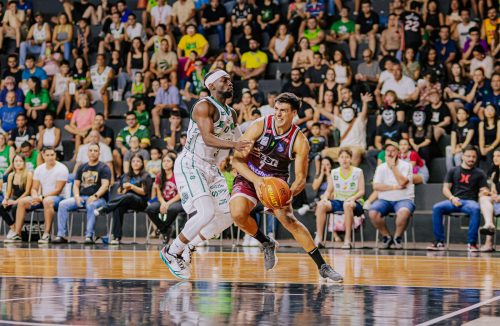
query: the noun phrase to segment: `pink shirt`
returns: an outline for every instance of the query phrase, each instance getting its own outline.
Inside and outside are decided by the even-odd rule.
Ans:
[[[83,109],[79,109],[75,110],[72,116],[71,123],[76,123],[77,128],[81,129],[85,129],[86,128],[91,127],[92,123],[95,118],[96,114],[95,110],[92,108],[88,108],[84,111],[81,110]]]

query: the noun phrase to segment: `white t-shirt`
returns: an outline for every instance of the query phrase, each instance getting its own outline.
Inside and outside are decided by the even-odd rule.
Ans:
[[[366,121],[364,121],[357,116],[352,128],[347,135],[341,142],[340,145],[341,147],[350,146],[358,146],[362,147],[366,150]],[[340,134],[342,137],[349,126],[349,123],[346,122],[341,118],[337,116],[334,116],[334,124],[336,128],[340,130]]]
[[[143,27],[140,23],[136,23],[134,27],[130,26],[130,25],[126,27],[126,32],[130,40],[132,40],[137,37],[141,38],[144,42],[146,39],[146,35],[144,31]]]
[[[457,25],[457,30],[459,38],[459,43],[460,49],[463,49],[466,42],[469,36],[469,32],[470,28],[475,27],[477,26],[476,22],[472,21],[471,21],[466,25],[462,22]]]
[[[387,81],[394,78],[393,74],[388,70],[383,70],[385,71],[382,71],[379,77],[379,81],[377,81],[381,84],[383,84]]]
[[[480,61],[475,58],[473,58],[470,62],[470,74],[472,75],[475,70],[479,68],[483,68],[486,78],[490,79],[493,73],[494,64],[492,56],[486,55],[484,59]]]
[[[111,150],[107,144],[100,142],[99,144],[100,148],[100,152],[99,161],[103,162],[104,163],[112,162],[113,160]],[[76,161],[82,164],[88,163],[89,159],[87,154],[88,150],[90,144],[84,144],[79,147],[79,150],[77,156]]]
[[[381,90],[381,94],[385,94],[386,92],[390,90],[394,91],[397,95],[399,99],[406,100],[416,89],[414,80],[406,76],[402,76],[402,77],[398,82],[394,78],[386,80],[384,83]]]
[[[413,168],[411,164],[405,161],[398,159],[397,167],[400,173],[408,179],[410,183],[405,187],[407,188],[399,190],[379,191],[378,194],[378,198],[383,200],[392,201],[398,201],[407,199],[414,200]],[[388,166],[386,162],[377,167],[375,173],[373,181],[374,185],[376,183],[393,186],[395,185],[399,185],[394,174]]]
[[[63,164],[59,162],[56,162],[55,166],[48,170],[45,163],[39,166],[35,170],[33,179],[39,181],[41,186],[41,194],[44,196],[52,192],[56,189],[56,185],[58,181],[62,181],[67,182],[69,174],[67,167]]]
[[[167,17],[171,15],[172,9],[172,7],[168,5],[161,6],[163,7],[158,6],[154,7],[151,11],[151,15],[154,19],[155,23],[155,27],[159,24],[166,24],[167,20]]]

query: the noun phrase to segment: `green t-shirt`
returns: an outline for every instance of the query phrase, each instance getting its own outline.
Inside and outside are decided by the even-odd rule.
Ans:
[[[355,24],[354,22],[350,20],[347,22],[342,22],[342,20],[340,20],[332,24],[332,25],[330,29],[333,31],[338,35],[343,35],[353,33],[355,30]]]
[[[39,106],[43,104],[47,104],[48,105],[47,110],[50,111],[55,111],[55,108],[50,98],[50,96],[48,90],[44,89],[42,89],[40,93],[36,95],[30,90],[26,95],[24,104],[28,104],[33,107],[34,106]]]
[[[28,171],[32,172],[36,169],[37,165],[37,159],[39,154],[38,150],[34,149],[32,152],[31,156],[25,158],[26,163],[26,167]]]
[[[386,159],[385,150],[383,150],[379,152],[377,156],[377,159],[381,161],[381,163],[385,163],[386,161]]]
[[[134,115],[135,114],[139,124],[147,127],[150,125],[150,117],[149,112],[145,111],[144,111],[141,113],[137,111],[134,111]]]
[[[148,129],[148,128],[143,125],[139,125],[138,129],[133,133],[130,132],[129,127],[126,127],[120,131],[116,139],[117,141],[121,141],[127,149],[130,149],[129,145],[129,141],[131,136],[137,136],[142,144],[150,145],[150,133]]]
[[[10,160],[9,156],[10,150],[10,146],[6,145],[4,149],[0,152],[0,177],[3,177],[5,170],[7,170],[9,168],[10,164]],[[1,192],[1,188],[0,190]]]

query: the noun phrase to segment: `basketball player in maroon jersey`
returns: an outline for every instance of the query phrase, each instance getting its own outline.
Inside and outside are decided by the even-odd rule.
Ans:
[[[306,227],[294,217],[291,204],[293,196],[299,194],[305,187],[308,168],[309,145],[306,138],[297,126],[292,122],[300,106],[300,99],[292,93],[282,93],[276,98],[275,109],[275,114],[258,120],[247,130],[240,140],[248,140],[254,142],[253,148],[247,155],[236,151],[233,161],[233,166],[238,173],[234,181],[230,205],[231,215],[239,227],[262,244],[264,251],[265,266],[266,270],[271,270],[277,263],[276,250],[278,243],[261,232],[255,220],[249,215],[261,197],[261,188],[263,184],[263,177],[271,176],[280,178],[286,181],[289,177],[289,165],[295,158],[295,180],[290,188],[292,195],[285,208],[279,209],[274,209],[273,213],[284,226],[308,253],[317,265],[322,279],[328,279],[335,282],[342,282],[343,278],[328,265],[323,258]]]

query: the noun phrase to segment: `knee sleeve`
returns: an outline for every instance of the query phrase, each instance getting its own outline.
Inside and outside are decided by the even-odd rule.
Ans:
[[[215,209],[213,201],[210,196],[203,196],[198,198],[193,201],[193,205],[196,210],[196,214],[189,219],[186,224],[182,232],[182,233],[186,239],[191,240],[206,226],[214,219],[215,213]]]
[[[228,228],[233,224],[233,220],[229,212],[224,212],[226,213],[221,213],[216,215],[212,221],[200,231],[200,233],[204,239],[212,239],[215,235],[219,234]]]

